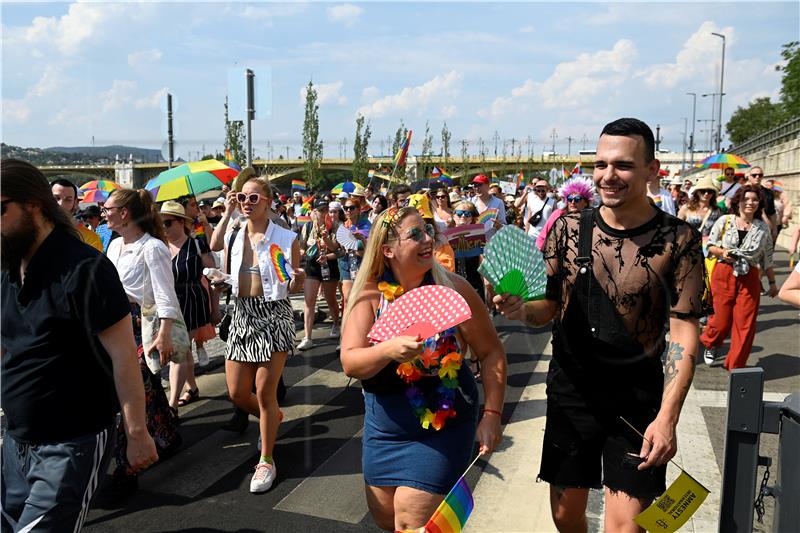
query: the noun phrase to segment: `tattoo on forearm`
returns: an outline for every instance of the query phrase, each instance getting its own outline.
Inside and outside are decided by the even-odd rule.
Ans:
[[[665,365],[665,373],[664,384],[666,389],[678,374],[677,362],[683,358],[684,348],[682,345],[671,342],[668,349]]]

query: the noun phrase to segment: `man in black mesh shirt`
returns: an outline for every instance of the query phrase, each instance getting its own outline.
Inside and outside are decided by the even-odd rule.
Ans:
[[[597,144],[594,181],[603,205],[558,218],[547,238],[544,253],[548,276],[546,299],[526,303],[511,295],[497,295],[494,301],[505,316],[539,327],[553,320],[553,356],[547,378],[547,418],[539,479],[549,482],[552,516],[559,531],[587,531],[585,512],[589,488],[605,487],[605,531],[641,531],[632,519],[665,490],[666,464],[677,451],[676,429],[682,405],[691,383],[698,346],[697,318],[702,314],[701,306],[703,265],[700,234],[685,223],[651,205],[646,194],[647,182],[658,179],[659,161],[655,158],[653,132],[644,122],[626,117],[607,124]],[[665,338],[667,320],[671,336],[667,348]],[[666,363],[660,360],[666,348]]]

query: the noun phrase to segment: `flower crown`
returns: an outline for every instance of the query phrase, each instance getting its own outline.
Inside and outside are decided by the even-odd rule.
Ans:
[[[383,217],[382,223],[386,228],[392,229],[397,222],[400,216],[400,210],[396,207],[393,206],[385,210]]]

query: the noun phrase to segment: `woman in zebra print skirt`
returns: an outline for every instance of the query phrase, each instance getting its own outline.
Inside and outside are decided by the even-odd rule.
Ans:
[[[266,492],[271,486],[277,474],[272,454],[281,417],[277,401],[277,387],[288,353],[294,348],[295,332],[292,308],[288,298],[288,291],[303,287],[304,273],[299,268],[299,245],[294,232],[280,227],[268,219],[273,195],[266,179],[253,177],[244,183],[241,192],[230,192],[226,200],[226,209],[230,212],[238,207],[243,216],[241,226],[229,228],[225,236],[226,252],[231,258],[224,263],[230,265],[232,290],[236,300],[227,343],[226,366],[226,380],[230,397],[239,408],[259,418],[261,442],[261,455],[250,485],[250,492]],[[255,381],[256,393],[251,392]]]

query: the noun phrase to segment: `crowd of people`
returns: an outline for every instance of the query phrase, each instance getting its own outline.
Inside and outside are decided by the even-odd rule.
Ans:
[[[204,343],[218,335],[226,342],[225,378],[235,413],[224,429],[243,431],[251,414],[259,423],[259,457],[249,485],[252,493],[269,491],[278,474],[273,452],[281,420],[282,372],[288,356],[313,348],[320,296],[327,304],[331,338],[338,339],[343,372],[362,383],[365,406],[362,460],[368,506],[377,525],[388,531],[421,527],[472,459],[474,441],[480,453],[490,453],[501,443],[507,357],[490,318],[494,312],[535,327],[553,323],[553,357],[547,377],[547,417],[539,478],[550,483],[553,520],[560,531],[585,530],[588,489],[605,487],[606,530],[635,530],[632,518],[664,491],[666,464],[677,450],[676,427],[697,359],[716,366],[719,347],[731,333],[731,347],[722,365],[729,370],[745,366],[753,343],[760,297],[778,295],[772,258],[776,234],[792,217],[788,197],[763,180],[763,170],[753,166],[742,183],[731,168],[720,179],[676,180],[661,184],[651,128],[635,118],[608,123],[599,137],[593,175],[574,175],[555,188],[539,177],[510,191],[484,174],[471,177],[467,186],[430,182],[384,188],[354,186],[350,193],[299,191],[283,194],[248,167],[213,201],[185,197],[156,204],[148,190],[116,189],[102,205],[79,205],[79,189],[67,179],[50,182],[32,165],[12,158],[2,161],[2,391],[8,429],[3,445],[3,522],[16,532],[32,524],[73,524],[78,531],[111,456],[117,461],[110,491],[122,497],[136,490],[138,472],[181,449],[180,408],[200,397],[194,367],[209,362]],[[460,255],[447,237],[455,229],[478,226],[484,243],[506,224],[520,227],[544,254],[548,279],[545,299],[526,302],[507,294],[498,294],[478,272],[481,254]],[[427,339],[402,335],[380,343],[368,342],[369,329],[403,293],[424,285],[441,285],[459,292],[472,311],[469,320]],[[303,293],[303,335],[297,342],[290,294]],[[781,297],[796,303],[800,270],[791,276]],[[91,398],[66,383],[92,380]],[[168,367],[169,396],[162,385],[161,368]],[[623,420],[644,433],[643,441]]]

